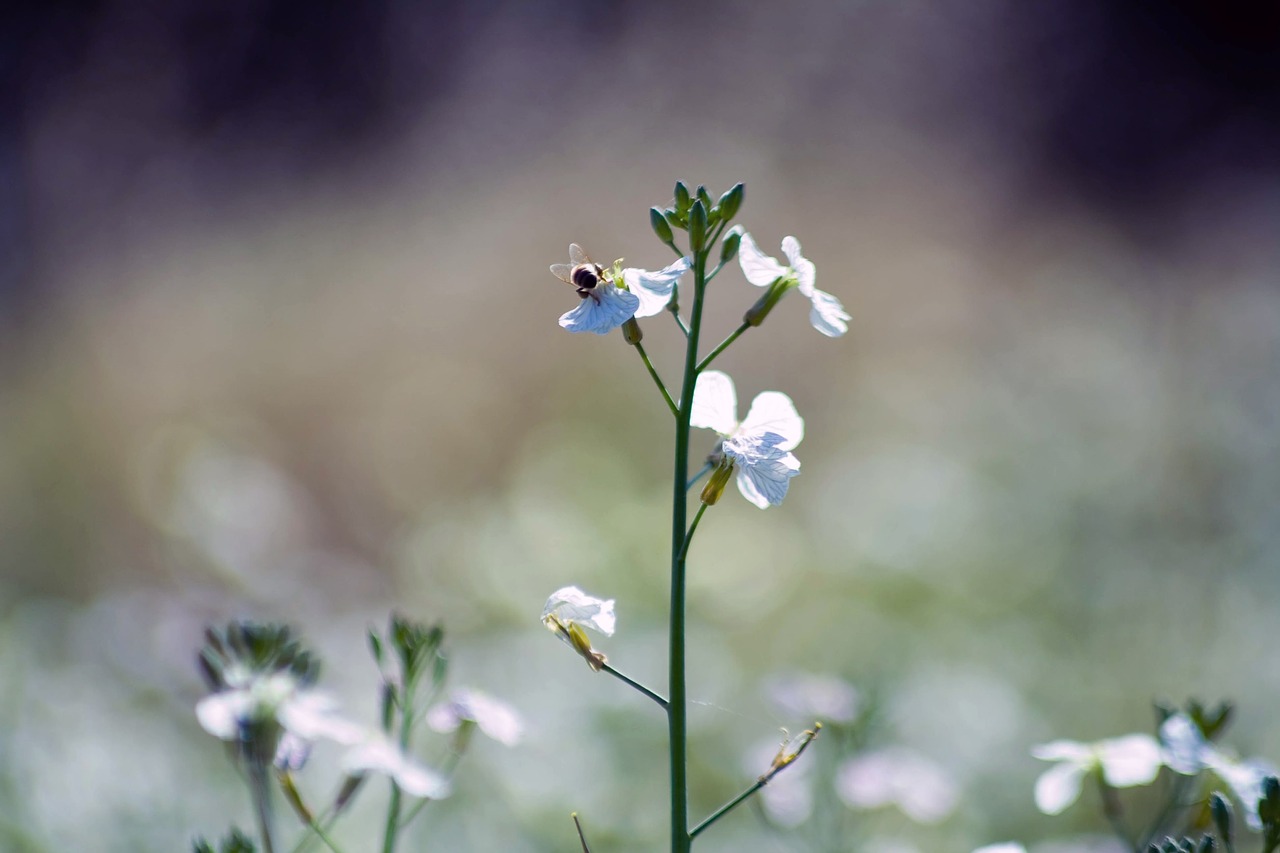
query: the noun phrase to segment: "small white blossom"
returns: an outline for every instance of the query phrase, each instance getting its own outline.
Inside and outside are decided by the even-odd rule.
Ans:
[[[1155,779],[1164,761],[1164,754],[1156,740],[1146,734],[1136,734],[1087,744],[1063,739],[1032,748],[1032,755],[1038,759],[1060,762],[1039,777],[1035,786],[1035,802],[1041,812],[1052,815],[1059,814],[1076,801],[1080,794],[1084,775],[1100,771],[1106,783],[1113,787],[1130,787],[1148,784]]]
[[[365,740],[345,753],[340,762],[343,769],[348,775],[358,775],[369,772],[378,772],[394,780],[397,786],[410,795],[420,798],[441,799],[449,795],[451,786],[447,778],[437,772],[426,767],[404,754],[399,747],[380,734],[373,734]]]
[[[474,722],[484,734],[508,746],[514,746],[522,736],[523,724],[519,715],[512,707],[478,690],[464,688],[452,690],[448,701],[433,706],[426,714],[426,722],[433,730],[444,733],[454,732],[465,722]]]
[[[551,272],[563,281],[573,283],[573,270],[588,264],[593,272],[587,277],[595,280],[595,284],[578,291],[581,301],[578,306],[560,317],[559,325],[571,332],[591,332],[603,336],[633,317],[647,317],[659,313],[667,304],[677,281],[690,268],[690,260],[687,256],[656,272],[633,268],[619,270],[620,261],[609,270],[594,264],[577,244],[571,244],[569,250],[570,264],[551,264]]]
[[[791,264],[785,267],[774,258],[763,253],[749,233],[737,225],[731,231],[736,231],[740,236],[738,259],[744,275],[750,283],[759,287],[768,287],[779,279],[794,278],[797,288],[812,304],[810,319],[811,325],[826,337],[839,337],[845,333],[850,316],[836,297],[815,288],[816,272],[815,265],[801,254],[801,247],[797,239],[789,235],[782,241],[782,249]]]
[[[660,271],[654,272],[633,268],[624,269],[622,273],[624,282],[629,292],[639,299],[640,304],[634,314],[637,319],[653,316],[665,309],[670,300],[677,281],[691,266],[690,258],[686,255]]]
[[[774,391],[763,392],[755,397],[745,419],[738,423],[736,393],[732,379],[724,372],[708,370],[699,375],[695,389],[691,415],[691,426],[712,429],[722,436],[724,453],[733,460],[738,471],[737,482],[739,490],[746,499],[761,509],[780,504],[787,492],[790,479],[799,473],[800,463],[791,452],[804,437],[804,423],[787,394]]]
[[[836,790],[844,802],[852,807],[868,809],[894,804],[911,819],[920,823],[931,824],[939,822],[953,811],[959,799],[959,789],[949,775],[933,761],[911,750],[901,747],[889,747],[857,756],[845,762],[837,771]]]
[[[549,629],[581,655],[596,672],[602,669],[608,660],[604,654],[593,649],[583,628],[590,628],[611,637],[615,629],[614,599],[604,600],[588,595],[576,587],[570,586],[559,589],[550,596],[544,608],[541,620]]]
[[[1007,842],[984,846],[973,851],[973,853],[1027,853],[1026,849],[1022,844],[1015,842]]]

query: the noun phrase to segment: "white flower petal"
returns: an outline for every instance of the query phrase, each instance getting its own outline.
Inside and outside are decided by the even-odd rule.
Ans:
[[[638,318],[643,318],[656,315],[666,308],[678,280],[691,266],[691,260],[686,255],[657,273],[634,268],[623,269],[623,279],[629,291],[638,297],[639,305],[634,316]]]
[[[737,482],[739,490],[745,498],[759,508],[763,509],[780,504],[788,491],[790,479],[799,473],[800,464],[794,455],[778,447],[786,440],[781,436],[768,432],[761,434],[739,434],[725,441],[724,452],[734,460],[738,471]]]
[[[311,750],[311,744],[303,738],[286,730],[279,741],[273,763],[278,769],[293,772],[300,771],[309,758]]]
[[[424,766],[406,755],[396,746],[384,738],[374,737],[347,752],[340,763],[347,773],[354,775],[372,771],[391,777],[402,790],[413,796],[421,798],[441,799],[450,793],[450,783],[444,776]]]
[[[327,694],[315,691],[301,691],[281,705],[278,714],[279,722],[290,732],[307,741],[326,739],[345,745],[352,745],[365,739],[368,733],[364,727],[343,717],[339,712],[336,700]]]
[[[690,421],[692,427],[712,429],[724,437],[734,433],[738,427],[736,415],[737,409],[736,392],[732,379],[721,371],[709,370],[699,374],[695,388]]]
[[[984,846],[974,850],[973,853],[1027,853],[1026,849],[1022,844],[1015,842],[1005,842]]]
[[[1159,744],[1153,737],[1143,734],[1135,734],[1120,738],[1102,741],[1097,744],[1097,754],[1106,781],[1114,787],[1129,787],[1147,784],[1155,779],[1162,764],[1162,754]]]
[[[201,726],[209,733],[222,740],[234,740],[239,738],[241,723],[247,718],[253,699],[246,690],[229,690],[213,694],[202,699],[196,705],[196,716]]]
[[[767,391],[759,394],[755,397],[749,410],[739,427],[739,432],[772,432],[783,437],[785,441],[777,446],[784,450],[792,450],[800,443],[804,436],[804,423],[789,396],[781,392]],[[697,399],[695,394],[695,413]]]
[[[1077,800],[1081,791],[1083,777],[1086,771],[1086,766],[1073,762],[1065,762],[1052,767],[1040,776],[1035,784],[1034,795],[1036,806],[1043,813],[1049,815],[1058,815]]]
[[[1094,750],[1091,745],[1071,740],[1064,739],[1032,747],[1031,755],[1038,759],[1050,761],[1068,761],[1085,764],[1091,764],[1094,760]]]
[[[812,301],[810,316],[811,325],[822,334],[829,337],[839,337],[847,332],[847,321],[852,318],[845,310],[837,298],[830,294],[820,290],[812,289],[809,295]]]
[[[739,263],[745,277],[751,284],[762,287],[767,286],[780,277],[786,274],[787,270],[775,259],[763,253],[748,232],[740,231],[741,236],[738,254]]]
[[[602,281],[580,302],[579,306],[561,316],[559,325],[569,331],[577,333],[588,332],[603,335],[620,326],[635,314],[640,305],[640,299],[634,294]]]
[[[1193,775],[1199,772],[1205,765],[1204,757],[1207,744],[1196,724],[1186,714],[1178,713],[1170,716],[1161,726],[1159,732],[1160,739],[1164,747],[1164,763],[1176,772],[1185,775]]]
[[[558,590],[550,596],[544,608],[543,615],[544,622],[553,615],[565,623],[575,623],[595,630],[610,637],[615,631],[616,619],[614,611],[615,599],[605,600],[590,596],[575,586],[568,586]]]

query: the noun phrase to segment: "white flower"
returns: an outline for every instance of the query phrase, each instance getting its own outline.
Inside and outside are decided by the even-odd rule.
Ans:
[[[619,270],[620,261],[608,270],[594,263],[576,243],[569,246],[569,264],[552,264],[549,269],[555,276],[578,287],[581,304],[560,316],[559,325],[571,332],[592,332],[603,336],[633,317],[647,317],[659,313],[668,303],[677,280],[689,269],[690,259],[684,257],[660,271],[654,272],[633,268]],[[619,278],[624,284],[623,288],[618,286]]]
[[[465,722],[475,723],[484,734],[508,746],[514,746],[522,736],[523,724],[519,715],[512,707],[477,690],[463,688],[452,691],[448,701],[433,706],[426,714],[426,722],[433,730],[444,733],[454,732]]]
[[[229,683],[238,684],[204,698],[196,705],[196,715],[202,727],[212,735],[226,741],[240,742],[251,725],[273,724],[279,736],[274,762],[281,769],[295,771],[301,768],[309,755],[311,744],[318,740],[329,740],[349,748],[342,758],[343,768],[354,774],[373,770],[390,776],[406,792],[419,797],[440,798],[447,795],[450,786],[445,778],[407,756],[380,733],[349,720],[340,714],[336,701],[328,694],[302,686],[292,674],[284,672],[242,677],[231,671]]]
[[[686,255],[660,271],[652,272],[634,268],[627,268],[622,271],[623,280],[629,292],[639,299],[640,304],[634,314],[637,319],[653,316],[664,310],[669,302],[677,281],[691,266],[690,258]]]
[[[695,389],[691,415],[691,426],[715,430],[724,438],[723,450],[734,462],[738,470],[737,482],[739,490],[746,499],[761,509],[780,504],[787,492],[790,478],[799,474],[800,463],[791,452],[804,437],[804,423],[789,397],[781,392],[767,391],[756,396],[744,420],[738,423],[736,393],[732,379],[724,372],[708,370],[699,375]]]
[[[785,267],[774,258],[763,253],[748,232],[736,225],[730,232],[736,231],[740,236],[738,259],[744,275],[750,283],[759,287],[768,287],[780,279],[793,279],[798,289],[812,304],[809,322],[821,333],[829,337],[839,337],[845,333],[850,316],[835,296],[815,288],[816,270],[814,264],[802,256],[800,243],[792,235],[783,239],[782,248],[791,265]]]
[[[599,671],[607,661],[605,655],[593,649],[583,629],[590,628],[608,636],[613,636],[616,620],[614,612],[615,599],[604,600],[591,596],[574,586],[568,586],[555,591],[547,600],[542,616],[542,621],[549,629],[578,652],[595,671]]]
[[[985,846],[974,850],[973,853],[1027,853],[1026,849],[1022,844],[1015,842],[1004,842]]]
[[[1052,815],[1060,814],[1079,797],[1084,775],[1099,771],[1106,783],[1113,787],[1131,787],[1150,783],[1155,779],[1165,759],[1160,746],[1150,735],[1135,734],[1090,744],[1067,740],[1060,740],[1034,747],[1031,754],[1038,759],[1061,762],[1040,776],[1035,785],[1035,802],[1041,812]]]
[[[959,799],[959,790],[948,774],[934,762],[911,750],[901,747],[890,747],[851,758],[837,770],[836,791],[850,807],[873,808],[894,804],[907,816],[920,823],[931,824],[939,822],[953,811]]]
[[[1263,827],[1259,812],[1259,802],[1263,796],[1263,781],[1269,776],[1280,776],[1280,770],[1264,760],[1257,758],[1241,761],[1211,747],[1210,754],[1206,756],[1208,768],[1230,787],[1243,806],[1247,825],[1254,831],[1260,831]]]

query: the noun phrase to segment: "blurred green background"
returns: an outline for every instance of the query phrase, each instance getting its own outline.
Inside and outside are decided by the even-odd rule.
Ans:
[[[968,851],[982,842],[1071,838],[1103,827],[1090,799],[1060,819],[1034,813],[1029,745],[1056,737],[1091,739],[1150,728],[1152,699],[1235,698],[1242,708],[1231,740],[1245,753],[1280,759],[1274,627],[1280,615],[1280,346],[1277,19],[1244,4],[821,3],[373,3],[337,9],[281,0],[158,7],[120,1],[28,7],[4,21],[13,46],[3,87],[0,349],[0,848],[18,850],[174,851],[252,818],[235,768],[191,713],[202,690],[193,662],[204,624],[245,616],[290,622],[320,650],[326,684],[358,719],[374,721],[376,676],[363,639],[391,610],[448,627],[454,679],[511,702],[526,719],[526,740],[513,750],[479,739],[459,771],[456,794],[416,823],[407,850],[528,851],[575,850],[569,811],[580,812],[599,850],[660,850],[666,833],[665,720],[644,700],[589,670],[537,623],[546,595],[566,583],[618,600],[619,634],[600,645],[619,668],[657,686],[664,680],[671,422],[638,360],[618,337],[569,336],[555,322],[577,299],[546,270],[576,240],[597,257],[654,269],[670,259],[648,230],[648,206],[667,204],[676,178],[719,191],[746,182],[741,220],[768,252],[793,233],[853,318],[845,339],[819,337],[796,295],[720,359],[746,405],[759,390],[786,390],[808,423],[788,501],[764,514],[730,493],[704,522],[690,560],[693,813],[705,814],[765,769],[746,757],[810,723],[774,705],[761,685],[781,673],[829,673],[849,680],[875,715],[865,745],[909,747],[936,763],[960,791],[955,812],[929,826],[889,809],[852,812],[812,768],[820,824],[840,838],[771,829],[746,808],[698,840],[704,850]],[[712,285],[706,328],[717,341],[758,294],[730,269]],[[646,322],[646,346],[668,378],[677,370],[677,330],[661,317]],[[340,835],[365,850],[383,792],[375,791]],[[303,783],[322,798],[334,756],[320,750]]]

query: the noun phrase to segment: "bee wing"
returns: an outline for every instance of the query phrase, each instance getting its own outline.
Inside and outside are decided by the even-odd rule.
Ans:
[[[550,265],[550,272],[565,283],[573,284],[571,274],[573,267],[568,264],[559,263]]]
[[[593,263],[582,247],[575,243],[569,244],[569,255],[572,266],[585,263]]]

